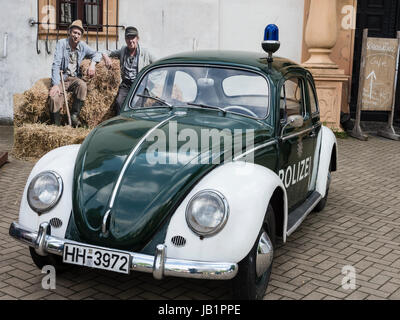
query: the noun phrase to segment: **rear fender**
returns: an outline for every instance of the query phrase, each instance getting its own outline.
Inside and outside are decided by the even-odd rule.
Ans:
[[[321,134],[321,141],[320,158],[319,162],[317,178],[316,187],[316,191],[320,193],[322,197],[325,197],[326,193],[327,179],[330,165],[332,160],[336,163],[332,163],[332,167],[336,169],[337,167],[337,143],[336,138],[332,130],[322,125]],[[333,151],[335,153],[333,156]]]

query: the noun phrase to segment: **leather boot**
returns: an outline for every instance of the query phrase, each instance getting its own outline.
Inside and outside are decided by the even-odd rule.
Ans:
[[[75,127],[79,127],[81,126],[81,122],[79,120],[79,114],[83,105],[84,101],[78,99],[74,99],[71,112],[71,118],[72,126]]]
[[[60,118],[60,112],[56,112],[54,113],[50,112],[50,118],[51,124],[55,124],[53,125],[59,126],[61,125]]]

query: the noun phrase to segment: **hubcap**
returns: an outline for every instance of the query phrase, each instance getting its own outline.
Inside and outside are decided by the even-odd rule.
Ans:
[[[256,271],[257,277],[260,277],[267,271],[271,264],[273,259],[273,245],[266,232],[264,232],[260,237],[257,249],[256,264]]]

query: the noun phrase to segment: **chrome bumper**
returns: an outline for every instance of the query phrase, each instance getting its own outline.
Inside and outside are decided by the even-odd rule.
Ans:
[[[153,274],[154,278],[159,280],[167,276],[202,279],[219,280],[228,280],[234,278],[238,271],[238,266],[236,263],[216,262],[204,262],[166,258],[166,247],[163,243],[157,246],[155,256],[118,250],[122,252],[127,253],[131,256],[131,261],[130,270],[135,271],[144,272]],[[34,231],[24,227],[14,221],[10,226],[9,233],[15,239],[36,249],[37,253],[41,255],[53,254],[62,256],[65,242],[78,245],[88,245],[86,244],[77,242],[52,236],[48,234],[49,224],[45,222],[41,224],[38,231]],[[97,246],[92,246],[97,248],[110,249]]]

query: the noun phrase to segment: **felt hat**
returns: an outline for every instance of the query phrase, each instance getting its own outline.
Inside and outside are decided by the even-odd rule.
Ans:
[[[82,21],[80,20],[76,20],[72,22],[68,29],[69,30],[70,30],[74,27],[79,28],[83,35],[84,32],[84,29],[82,23]]]

